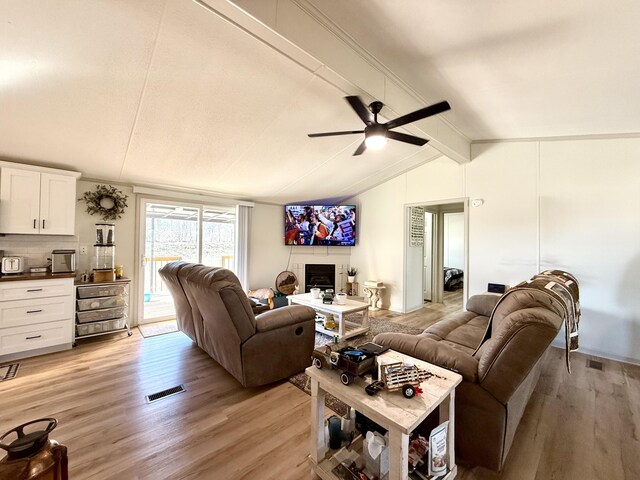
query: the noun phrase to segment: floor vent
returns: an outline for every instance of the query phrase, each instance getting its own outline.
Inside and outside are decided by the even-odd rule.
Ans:
[[[21,363],[12,363],[14,364],[0,365],[0,381],[4,381],[12,379],[16,377]]]
[[[161,399],[166,398],[170,396],[185,392],[186,388],[182,385],[177,386],[155,393],[145,396],[147,403],[152,403]]]
[[[603,363],[601,362],[589,359],[587,362],[587,367],[590,368],[602,371],[603,369]]]

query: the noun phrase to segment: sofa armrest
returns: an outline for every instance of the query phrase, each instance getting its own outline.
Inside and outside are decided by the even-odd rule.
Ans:
[[[469,298],[466,304],[466,310],[476,313],[483,316],[490,317],[494,308],[501,297],[500,295],[492,294],[477,294],[479,295],[474,295]]]
[[[457,350],[450,346],[441,342],[425,337],[400,333],[389,333],[378,334],[373,340],[375,343],[389,347],[394,350],[416,358],[456,372],[463,376],[464,380],[473,383],[477,383],[478,379],[478,362],[473,356],[461,351]]]
[[[264,332],[311,320],[315,318],[315,311],[309,307],[298,305],[293,305],[265,312],[255,317],[257,330],[259,332]]]

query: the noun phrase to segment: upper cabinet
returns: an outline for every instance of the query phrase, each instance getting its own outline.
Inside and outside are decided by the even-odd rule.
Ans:
[[[40,179],[40,233],[43,234],[71,235],[75,234],[76,192],[76,178],[65,175],[42,173]]]
[[[76,183],[79,173],[38,167],[0,162],[0,233],[9,234],[70,235],[75,235]]]

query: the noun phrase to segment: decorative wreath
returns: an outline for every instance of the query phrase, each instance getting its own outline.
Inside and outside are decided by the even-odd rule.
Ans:
[[[127,202],[128,195],[126,195],[120,190],[110,185],[97,184],[95,191],[86,191],[78,201],[84,200],[87,206],[86,212],[92,215],[97,214],[101,216],[104,221],[120,219],[126,208],[128,207]]]

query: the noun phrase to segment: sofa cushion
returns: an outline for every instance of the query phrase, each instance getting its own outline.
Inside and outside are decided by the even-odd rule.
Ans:
[[[462,352],[468,355],[473,355],[474,351],[474,349],[461,345],[457,343],[445,340],[441,340],[440,343],[450,346],[454,350]]]
[[[438,322],[426,329],[424,333],[432,336],[431,338],[449,341],[468,348],[472,354],[481,342],[488,323],[488,317],[478,315],[474,312],[467,311],[458,313],[452,318]]]
[[[477,382],[477,376],[478,364],[475,358],[449,342],[435,340],[421,336],[391,332],[377,334],[373,339],[374,343],[386,346],[394,350],[411,356],[460,373],[467,382]]]

